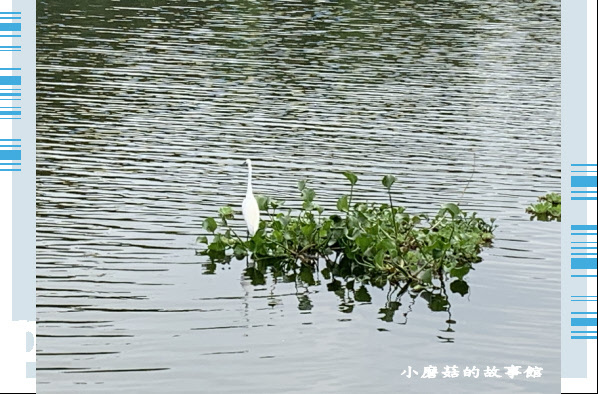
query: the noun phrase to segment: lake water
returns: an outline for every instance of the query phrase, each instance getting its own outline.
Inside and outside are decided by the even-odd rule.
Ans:
[[[524,208],[539,195],[560,189],[560,1],[175,1],[157,0],[85,1],[37,1],[37,334],[38,392],[317,393],[560,392],[560,223],[530,221]],[[321,204],[329,210],[349,187],[339,172],[350,169],[360,176],[355,198],[383,202],[381,176],[390,173],[399,178],[394,198],[413,212],[436,210],[441,203],[458,201],[475,166],[474,176],[461,201],[462,207],[499,220],[494,246],[483,251],[483,260],[467,277],[469,295],[449,294],[450,311],[432,312],[424,300],[403,295],[399,306],[386,289],[367,288],[371,302],[343,288],[329,292],[328,280],[320,276],[315,284],[290,283],[268,276],[262,285],[244,277],[245,261],[213,268],[197,251],[202,220],[228,203],[239,209],[246,187],[245,157],[254,159],[254,192],[297,202],[296,182],[309,177]],[[428,366],[498,367],[503,378],[419,378]],[[543,367],[542,378],[506,377],[504,366]],[[392,318],[382,319],[393,306],[398,309]],[[419,373],[408,378],[409,367]]]

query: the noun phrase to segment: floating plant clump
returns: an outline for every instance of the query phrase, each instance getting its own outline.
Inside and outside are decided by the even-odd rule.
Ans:
[[[336,205],[338,212],[325,216],[323,208],[315,202],[316,192],[302,180],[298,186],[303,204],[299,210],[283,209],[284,202],[261,196],[257,198],[262,217],[257,231],[251,238],[245,239],[245,234],[238,234],[229,223],[235,218],[235,211],[229,206],[220,208],[218,218],[206,218],[202,226],[210,235],[203,235],[196,239],[206,247],[200,252],[210,257],[213,262],[227,263],[234,257],[238,259],[249,257],[260,266],[275,266],[284,272],[292,272],[305,267],[316,269],[321,261],[326,263],[325,270],[337,277],[352,278],[380,286],[408,281],[414,289],[432,287],[434,279],[456,278],[461,279],[468,273],[474,263],[481,261],[480,253],[483,247],[491,243],[495,227],[493,218],[488,223],[474,213],[468,214],[452,203],[443,204],[435,215],[406,213],[405,208],[394,204],[391,189],[396,180],[394,176],[384,176],[382,183],[388,194],[388,204],[357,202],[353,200],[353,189],[359,178],[351,172],[342,173],[350,181],[350,193],[339,198]]]
[[[558,193],[549,193],[538,198],[538,202],[527,207],[526,212],[531,215],[531,220],[536,219],[542,221],[551,221],[555,220],[561,222],[561,195]]]

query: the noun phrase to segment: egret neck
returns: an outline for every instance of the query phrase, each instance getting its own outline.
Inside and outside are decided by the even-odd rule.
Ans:
[[[253,196],[252,189],[252,168],[251,163],[248,159],[247,166],[248,164],[248,177],[247,192],[246,196],[249,197]]]

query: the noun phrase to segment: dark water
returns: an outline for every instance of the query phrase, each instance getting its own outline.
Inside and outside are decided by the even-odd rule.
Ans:
[[[523,209],[539,195],[560,188],[560,10],[558,1],[148,1],[75,1],[37,1],[37,159],[38,391],[47,392],[362,393],[560,392],[560,316],[559,223],[530,222]],[[212,268],[196,251],[202,220],[226,203],[239,207],[245,190],[244,158],[253,158],[255,192],[293,201],[297,180],[308,177],[319,193],[319,202],[333,210],[336,198],[348,190],[340,171],[352,170],[360,175],[356,198],[382,201],[380,178],[389,172],[397,176],[396,199],[413,211],[433,211],[443,202],[458,201],[472,170],[475,153],[475,174],[460,204],[498,222],[495,245],[483,253],[484,261],[467,276],[469,295],[449,294],[450,311],[432,312],[423,300],[405,295],[398,301],[385,290],[367,288],[372,301],[345,288],[329,291],[325,277],[311,285],[268,277],[265,284],[253,284],[243,274],[245,262]],[[409,366],[421,374],[427,366],[499,367],[502,378],[406,378]],[[542,378],[505,377],[503,366],[542,366]],[[383,313],[394,307],[398,309],[391,319]]]

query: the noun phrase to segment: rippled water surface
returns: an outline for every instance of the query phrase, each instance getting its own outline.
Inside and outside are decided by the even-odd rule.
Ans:
[[[37,2],[37,216],[38,390],[48,392],[363,393],[418,392],[560,392],[559,265],[559,223],[530,222],[523,208],[542,193],[560,190],[560,10],[558,1],[256,1],[77,0]],[[475,174],[463,197],[462,206],[498,220],[497,239],[468,277],[469,295],[449,294],[450,310],[434,313],[422,299],[369,287],[359,293],[333,286],[322,275],[312,284],[268,276],[263,284],[244,277],[245,261],[214,267],[196,253],[202,220],[224,203],[240,207],[246,183],[242,160],[253,158],[255,191],[292,202],[298,180],[309,177],[323,206],[334,210],[336,199],[349,189],[339,172],[350,169],[360,175],[356,198],[383,201],[379,179],[389,172],[400,178],[395,197],[411,211],[434,211],[441,202],[458,201],[475,164]],[[500,367],[503,378],[407,378],[408,367],[421,373],[429,365]],[[505,378],[503,367],[513,365],[544,367],[542,378]]]

